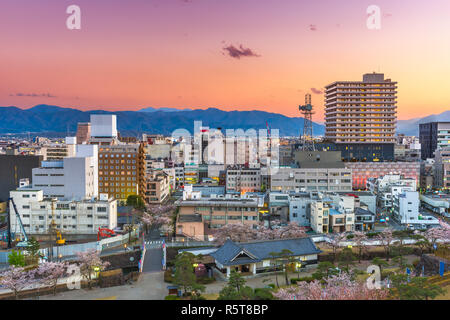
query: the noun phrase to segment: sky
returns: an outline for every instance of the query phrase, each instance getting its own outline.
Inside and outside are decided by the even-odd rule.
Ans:
[[[381,72],[398,83],[398,119],[411,119],[450,110],[450,1],[443,0],[220,0],[0,0],[0,106],[14,106],[28,108],[38,104],[47,104],[81,109],[136,110],[147,107],[206,108],[213,107],[225,110],[261,110],[299,117],[298,105],[303,103],[305,93],[311,93],[315,112],[314,121],[323,121],[324,86],[335,81],[361,80],[364,73]],[[66,27],[67,7],[75,4],[81,9],[81,30],[71,30]],[[381,29],[374,30],[367,27],[369,5],[377,5],[381,10]]]

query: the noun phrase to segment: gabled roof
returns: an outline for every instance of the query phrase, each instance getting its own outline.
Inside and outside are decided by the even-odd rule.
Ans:
[[[292,252],[291,256],[300,256],[313,254],[317,254],[321,252],[310,238],[298,238],[296,239],[290,239],[272,240],[252,242],[242,243],[236,243],[228,239],[217,251],[210,254],[215,260],[224,266],[238,265],[261,262],[263,260],[272,259],[271,252],[280,252],[283,250],[288,250]]]

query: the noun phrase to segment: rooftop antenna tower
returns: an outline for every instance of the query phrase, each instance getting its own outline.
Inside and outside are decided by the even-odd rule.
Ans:
[[[305,105],[299,105],[299,109],[302,114],[304,118],[304,122],[303,133],[301,139],[303,145],[302,150],[307,151],[315,151],[313,136],[312,119],[313,111],[313,107],[311,103],[311,94],[305,94]]]

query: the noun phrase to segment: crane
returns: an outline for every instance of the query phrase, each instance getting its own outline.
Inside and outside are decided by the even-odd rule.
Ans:
[[[52,199],[52,208],[51,206],[52,212],[52,220],[50,224],[50,232],[53,233],[53,231],[56,235],[56,244],[60,245],[64,245],[65,244],[65,240],[62,236],[61,231],[56,228],[56,224],[54,220],[54,203],[57,201],[54,199]]]
[[[15,203],[12,197],[7,200],[10,201],[14,210],[17,220],[19,223],[22,232],[24,237],[24,241],[22,241],[16,244],[17,247],[27,247],[29,246],[29,242],[28,236],[24,228],[21,218],[19,214]],[[8,248],[12,247],[11,246],[11,240],[10,242],[11,234],[10,214],[8,214]],[[11,210],[11,205],[10,208]]]

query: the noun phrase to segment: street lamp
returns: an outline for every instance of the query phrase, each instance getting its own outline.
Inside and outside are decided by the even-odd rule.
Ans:
[[[59,261],[60,263],[63,255],[61,254],[62,253],[58,254],[58,256]]]
[[[125,242],[124,246],[124,250],[127,251],[127,244]]]

